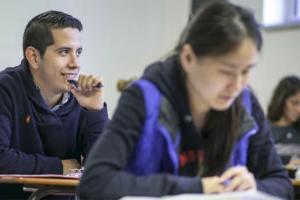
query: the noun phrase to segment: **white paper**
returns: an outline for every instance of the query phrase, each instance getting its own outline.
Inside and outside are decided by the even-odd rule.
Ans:
[[[280,198],[272,196],[268,194],[257,191],[246,191],[242,192],[235,192],[216,194],[184,194],[171,196],[159,197],[134,197],[130,196],[121,198],[120,200],[155,200],[159,199],[164,200],[281,200]]]

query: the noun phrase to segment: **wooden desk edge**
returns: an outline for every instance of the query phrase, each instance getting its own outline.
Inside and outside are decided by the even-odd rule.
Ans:
[[[12,177],[8,176],[6,177],[1,177],[0,179],[0,183],[20,184],[38,185],[42,185],[61,186],[69,186],[74,187],[78,186],[79,182],[79,180],[77,179],[72,179],[54,178],[41,178],[23,177]]]
[[[291,181],[294,187],[295,186],[300,186],[300,180],[292,179],[291,180]]]

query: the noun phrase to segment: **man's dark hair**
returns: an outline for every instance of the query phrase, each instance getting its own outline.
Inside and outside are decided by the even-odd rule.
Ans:
[[[25,58],[25,51],[27,47],[31,46],[35,48],[39,51],[40,55],[43,56],[47,47],[48,46],[54,43],[54,42],[51,30],[54,29],[61,29],[70,27],[71,28],[75,28],[81,31],[83,27],[80,21],[72,16],[68,14],[58,11],[48,11],[40,14],[31,19],[27,25],[24,32],[23,37],[23,54]]]

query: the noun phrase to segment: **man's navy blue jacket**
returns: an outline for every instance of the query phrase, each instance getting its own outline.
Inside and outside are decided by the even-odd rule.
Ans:
[[[70,93],[68,102],[62,105],[56,111],[52,111],[46,104],[41,95],[39,90],[34,84],[27,62],[23,61],[19,66],[6,69],[0,73],[0,174],[12,173],[17,174],[43,174],[48,173],[63,174],[62,159],[76,159],[80,160],[81,156],[85,157],[91,146],[103,129],[108,120],[106,107],[99,111],[92,112],[86,110],[80,106],[72,94]]]

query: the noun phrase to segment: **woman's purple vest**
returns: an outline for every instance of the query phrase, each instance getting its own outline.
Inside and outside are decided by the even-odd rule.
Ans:
[[[132,173],[138,175],[147,175],[165,172],[174,174],[178,174],[179,164],[178,150],[180,143],[180,134],[179,129],[173,133],[168,130],[164,124],[160,122],[159,117],[161,109],[162,96],[158,88],[151,82],[142,78],[134,83],[138,85],[142,91],[144,96],[145,112],[145,121],[143,129],[136,147],[135,147],[132,159],[127,167],[127,170]],[[258,127],[256,126],[250,130],[242,136],[242,137],[234,146],[228,166],[246,165],[249,137],[253,135],[257,132]],[[243,92],[243,103],[248,113],[252,112],[250,93],[249,89],[245,89]]]

